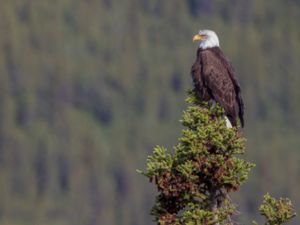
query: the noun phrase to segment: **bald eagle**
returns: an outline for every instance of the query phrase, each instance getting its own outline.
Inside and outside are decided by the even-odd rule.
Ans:
[[[197,52],[196,60],[192,66],[191,73],[193,80],[195,89],[201,100],[209,102],[217,102],[224,109],[227,127],[237,126],[238,117],[243,128],[244,124],[244,106],[241,94],[241,89],[232,66],[224,55],[219,46],[219,40],[215,32],[210,30],[201,30],[193,37],[193,41],[199,41],[199,46]]]

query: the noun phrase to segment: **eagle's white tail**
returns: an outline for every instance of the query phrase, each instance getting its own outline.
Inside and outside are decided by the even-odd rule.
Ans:
[[[227,116],[224,116],[224,120],[225,118],[227,128],[232,128],[232,125],[230,121]]]
[[[227,116],[224,115],[224,118],[226,122],[226,127],[228,128],[232,128],[233,127],[230,121]],[[209,100],[210,107],[213,108],[216,106],[216,101],[211,99],[212,100]]]

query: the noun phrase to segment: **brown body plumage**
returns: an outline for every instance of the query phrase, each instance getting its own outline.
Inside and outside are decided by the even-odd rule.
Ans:
[[[226,116],[227,116],[233,126],[237,126],[237,120],[239,117],[242,127],[244,126],[244,106],[243,101],[241,95],[241,91],[240,86],[237,80],[233,67],[225,57],[223,53],[219,47],[213,47],[204,49],[199,48],[197,52],[197,57],[195,63],[193,64],[191,72],[194,84],[195,89],[199,95],[201,99],[205,101],[214,100],[218,103],[224,108]]]

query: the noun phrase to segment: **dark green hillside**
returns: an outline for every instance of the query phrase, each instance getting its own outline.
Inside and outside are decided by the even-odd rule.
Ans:
[[[245,219],[253,213],[261,200],[259,196],[267,190],[273,190],[273,195],[289,196],[299,210],[300,168],[299,164],[300,156],[299,122],[300,108],[300,62],[300,2],[295,0],[251,1],[218,0],[188,1],[128,0],[124,1],[110,0],[32,0],[28,1],[2,0],[0,10],[0,210],[0,225],[14,224],[35,225],[74,225],[119,224],[129,225],[152,224],[148,212],[153,202],[152,188],[134,171],[143,166],[146,157],[156,143],[170,147],[175,143],[181,128],[178,121],[185,106],[184,100],[186,90],[191,87],[190,68],[195,58],[197,46],[190,39],[201,28],[209,28],[218,32],[222,49],[236,67],[243,90],[246,107],[246,136],[248,140],[247,157],[258,165],[250,177],[250,182],[242,188],[242,196],[236,196],[246,212]],[[295,219],[293,224],[299,224],[299,220]]]

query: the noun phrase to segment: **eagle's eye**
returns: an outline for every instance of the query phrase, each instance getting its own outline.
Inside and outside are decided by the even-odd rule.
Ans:
[[[208,35],[206,34],[200,34],[202,38],[202,40],[205,39],[203,40],[207,39]]]

